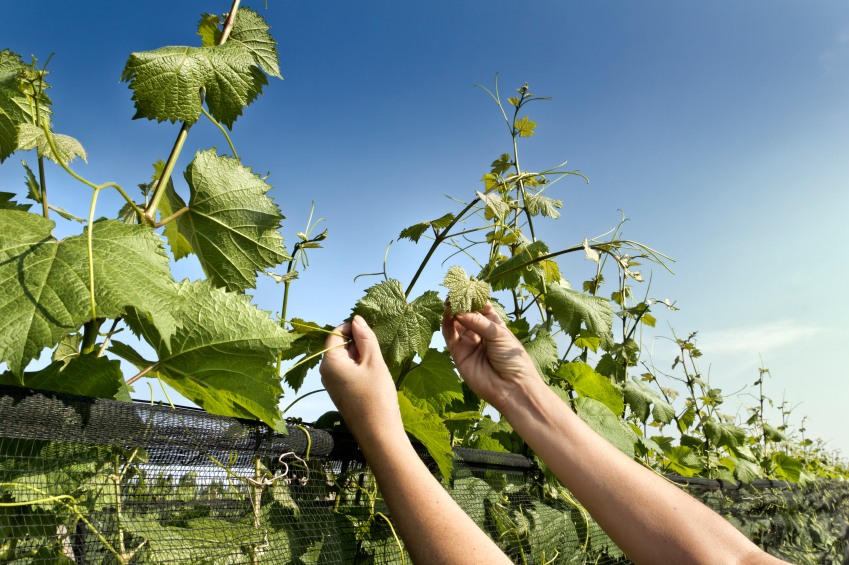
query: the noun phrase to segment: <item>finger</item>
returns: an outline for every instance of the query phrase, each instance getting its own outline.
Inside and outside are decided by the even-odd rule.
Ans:
[[[351,330],[354,341],[361,357],[362,361],[366,362],[375,355],[379,355],[379,345],[376,336],[365,320],[360,315],[355,316],[351,325]]]
[[[442,333],[449,351],[453,350],[453,348],[460,336],[459,336],[455,322],[454,317],[449,315],[449,310],[446,310],[445,316],[443,317],[442,324]]]
[[[340,353],[344,353],[343,347],[338,347],[350,339],[347,337],[344,338],[339,335],[329,334],[325,342],[324,348],[329,349],[328,353],[339,351]],[[334,328],[333,332],[336,334],[340,334],[346,336],[350,336],[352,331],[350,323],[346,323]]]
[[[484,309],[480,311],[482,315],[497,325],[502,325],[503,321],[498,315],[490,301],[488,302]]]
[[[478,312],[470,312],[456,315],[455,320],[468,330],[473,332],[486,341],[494,340],[497,336],[499,332],[499,326],[492,320]]]

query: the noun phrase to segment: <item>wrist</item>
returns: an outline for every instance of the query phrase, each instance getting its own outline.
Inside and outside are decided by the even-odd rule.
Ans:
[[[540,377],[533,376],[537,378],[526,378],[518,381],[516,390],[506,398],[504,404],[498,411],[510,422],[519,421],[545,419],[548,404],[552,395],[559,400]]]

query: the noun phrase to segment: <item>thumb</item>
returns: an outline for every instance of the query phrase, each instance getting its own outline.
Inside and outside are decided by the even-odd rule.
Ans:
[[[454,319],[467,329],[479,335],[483,340],[488,341],[495,340],[499,332],[498,325],[485,316],[478,312],[456,314]]]
[[[376,336],[362,316],[356,315],[353,320],[351,325],[352,335],[359,352],[363,361],[366,361],[375,355],[380,355],[378,342]]]

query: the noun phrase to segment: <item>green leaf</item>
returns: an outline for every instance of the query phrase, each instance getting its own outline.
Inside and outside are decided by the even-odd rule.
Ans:
[[[82,339],[82,335],[79,333],[73,333],[65,336],[60,340],[58,346],[54,351],[51,358],[51,362],[61,362],[64,367],[70,360],[79,356],[79,350]]]
[[[184,121],[191,124],[197,121],[201,113],[200,88],[206,88],[205,101],[213,117],[231,129],[234,121],[242,114],[242,108],[247,106],[262,93],[262,87],[268,84],[267,78],[257,66],[254,55],[240,43],[229,41],[220,46],[202,47],[165,47],[152,51],[131,53],[121,77],[121,81],[128,81],[130,89],[134,90],[133,98],[137,112],[133,119],[144,118],[160,121]]]
[[[399,239],[407,238],[416,243],[424,233],[427,230],[432,227],[439,229],[446,228],[454,220],[454,215],[450,213],[436,220],[422,222],[404,229],[399,235]]]
[[[489,436],[477,435],[468,443],[467,447],[474,449],[505,453],[510,453],[499,441]]]
[[[666,455],[668,469],[673,472],[686,477],[692,477],[697,475],[705,466],[704,460],[694,451],[690,447],[682,446],[678,446],[672,448]]]
[[[299,361],[300,365],[291,370],[287,370],[284,375],[285,382],[297,393],[302,386],[308,371],[316,366],[323,357],[319,355],[303,363],[301,361],[324,350],[328,333],[314,328],[322,328],[317,324],[294,318],[291,322],[296,333],[292,335],[296,340],[281,355],[281,360],[292,360],[298,357],[303,356]],[[334,330],[333,326],[325,325],[323,329],[328,330]]]
[[[135,334],[142,336],[157,353],[156,371],[171,386],[190,400],[211,413],[229,416],[261,419],[274,428],[283,429],[277,404],[282,391],[279,377],[272,363],[293,341],[294,337],[250,303],[250,297],[214,288],[207,280],[192,283],[183,282],[178,285],[181,304],[180,326],[172,338],[170,352],[155,327],[135,310],[129,311],[125,320]]]
[[[354,309],[354,313],[363,317],[373,328],[379,342],[384,359],[391,366],[407,360],[417,354],[422,358],[426,355],[433,334],[440,326],[445,309],[444,303],[435,291],[427,291],[411,303],[407,303],[401,283],[393,278],[379,283],[366,290],[366,296],[359,301]]]
[[[401,389],[414,404],[420,408],[436,414],[443,414],[448,406],[455,400],[463,401],[464,397],[460,379],[456,373],[453,362],[449,354],[430,348],[425,355],[421,363],[409,371],[402,382]]]
[[[509,273],[506,272],[521,266],[548,252],[548,247],[544,242],[538,241],[523,247],[512,257],[495,267],[488,276],[478,278],[486,278],[494,291],[516,288],[519,284],[521,276],[528,285],[535,286],[545,274],[544,270],[536,263]]]
[[[448,431],[438,416],[414,406],[403,391],[398,391],[398,402],[405,431],[413,436],[423,444],[438,466],[444,478],[450,480],[453,463],[453,452],[450,445]]]
[[[638,437],[629,429],[624,428],[615,414],[603,403],[588,397],[580,397],[575,400],[576,411],[579,417],[597,433],[625,454],[630,458],[634,458],[634,446]]]
[[[768,440],[774,442],[778,442],[783,441],[787,439],[785,434],[768,423],[763,423],[763,430],[765,435]]]
[[[176,262],[194,252],[190,242],[180,231],[176,220],[166,223],[162,234],[167,241]],[[164,195],[159,202],[157,209],[161,222],[186,206],[182,198],[178,195],[174,187],[173,178],[169,176]],[[151,178],[157,185],[166,165],[161,159],[153,164],[154,172]]]
[[[27,95],[20,87],[19,78],[22,72],[27,72],[31,68],[21,60],[20,56],[6,48],[0,52],[0,164],[18,149],[18,137],[19,127],[23,124],[36,124],[36,118],[33,110],[35,103],[35,98]],[[46,94],[42,93],[40,100],[40,117],[47,117],[52,113],[49,108],[52,103]],[[44,82],[45,89],[50,87]]]
[[[618,362],[609,354],[604,354],[600,359],[595,368],[596,372],[611,379],[615,382],[621,384],[626,380],[625,366]]]
[[[503,175],[513,165],[510,160],[511,158],[509,154],[503,153],[499,158],[492,162],[491,166],[492,168],[491,173],[495,175]]]
[[[240,7],[237,12],[235,22],[228,41],[241,44],[253,57],[255,64],[261,68],[266,74],[282,79],[279,68],[279,60],[277,48],[277,43],[267,31],[271,28],[258,13],[246,7]]]
[[[486,205],[485,218],[488,220],[495,218],[502,220],[508,215],[510,208],[501,195],[497,192],[486,194],[476,191],[476,193],[481,202]]]
[[[789,456],[782,453],[775,453],[772,457],[772,461],[774,465],[773,472],[788,481],[793,482],[798,482],[802,471],[802,466],[801,462]]]
[[[600,336],[603,348],[610,341],[609,334],[611,330],[613,317],[613,308],[607,300],[563,287],[557,284],[548,285],[545,301],[546,306],[552,309],[552,315],[563,330],[571,336],[579,335],[582,322],[592,334]]]
[[[184,174],[191,189],[189,209],[175,220],[179,232],[185,237],[198,257],[206,275],[214,285],[236,292],[255,287],[256,274],[290,259],[278,230],[283,217],[274,203],[266,194],[272,187],[264,182],[248,168],[242,166],[238,159],[217,156],[215,149],[198,152]]]
[[[485,183],[485,192],[489,191],[497,185],[498,185],[498,180],[496,174],[485,174],[480,180]]]
[[[753,480],[761,478],[761,469],[758,464],[742,459],[736,459],[737,463],[733,471],[735,478],[747,484],[751,484]]]
[[[38,356],[43,348],[55,346],[64,335],[77,331],[91,316],[89,293],[89,270],[86,233],[59,241],[49,235],[55,223],[37,215],[24,212],[3,210],[0,214],[0,284],[5,292],[0,314],[5,323],[0,328],[0,357],[16,375],[21,375],[29,361]],[[134,306],[148,315],[162,333],[166,343],[176,328],[176,288],[168,267],[168,258],[157,235],[147,227],[126,225],[116,220],[95,221],[92,239],[97,316],[113,319],[125,313],[127,306]]]
[[[119,361],[97,356],[93,353],[61,361],[57,361],[36,372],[25,372],[21,381],[9,371],[0,374],[0,385],[8,385],[23,386],[36,389],[99,398],[113,398],[124,383]]]
[[[633,382],[626,382],[624,389],[624,400],[630,407],[632,411],[641,421],[646,422],[648,419],[650,411],[650,405],[655,405],[651,412],[655,421],[665,424],[669,424],[675,416],[675,412],[673,408],[654,391],[639,381],[633,380]]]
[[[549,375],[555,363],[559,360],[556,343],[546,330],[539,330],[534,339],[523,344],[526,351],[530,357],[537,371],[544,381],[548,383],[550,379]]]
[[[542,194],[532,194],[529,190],[526,194],[524,202],[528,212],[531,216],[535,216],[541,214],[546,217],[556,219],[560,217],[560,213],[556,209],[561,209],[563,205],[562,201],[552,199]]]
[[[592,350],[595,353],[600,343],[600,338],[594,333],[583,328],[579,330],[579,334],[574,341],[575,346],[583,349],[587,348]]]
[[[453,266],[448,271],[441,286],[449,288],[448,299],[451,306],[452,313],[456,314],[481,310],[486,306],[490,296],[489,285],[485,282],[469,276],[463,268],[458,266]]]
[[[42,128],[32,124],[20,124],[18,135],[18,150],[25,150],[37,149],[37,154],[58,164],[58,161],[49,144]],[[87,162],[87,153],[79,141],[72,137],[51,132],[51,137],[61,160],[67,164],[73,161],[76,157],[80,157],[83,161]]]
[[[28,189],[28,193],[27,197],[39,204],[42,204],[42,195],[40,186],[33,173],[28,166],[26,162],[22,160],[23,165],[28,176],[25,179],[25,183]],[[48,205],[48,209],[56,212],[64,219],[76,221],[80,223],[87,223],[87,220],[76,216],[59,207]],[[17,209],[25,211],[29,209],[30,205],[15,207],[5,209]]]
[[[203,13],[198,23],[198,29],[197,34],[202,38],[202,47],[212,47],[218,44],[221,36],[221,31],[219,26],[222,22],[220,16]]]
[[[683,433],[687,431],[691,427],[695,421],[695,412],[691,405],[681,416],[678,421],[679,421],[679,431]]]
[[[534,130],[538,124],[536,122],[530,121],[528,117],[526,116],[514,122],[514,128],[518,133],[520,137],[527,137],[535,135]]]
[[[603,403],[617,416],[621,415],[624,409],[624,404],[621,393],[613,385],[609,379],[596,372],[588,365],[584,363],[564,363],[556,370],[556,375],[570,383],[579,395],[597,400]]]
[[[488,416],[486,416],[478,421],[475,430],[476,438],[482,436],[489,437],[497,441],[510,453],[520,453],[524,445],[524,441],[514,430],[504,417],[499,422],[495,422]]]
[[[19,204],[15,201],[11,199],[15,197],[15,193],[0,192],[0,210],[15,210],[25,212],[31,208],[31,204]]]
[[[704,425],[704,431],[707,438],[716,446],[737,447],[744,444],[747,437],[746,431],[729,423],[718,422],[710,417]]]
[[[498,317],[506,324],[510,321],[506,310],[502,304],[494,297],[490,297],[489,301]]]

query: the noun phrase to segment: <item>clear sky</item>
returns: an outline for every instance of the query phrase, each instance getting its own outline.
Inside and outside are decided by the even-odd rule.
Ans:
[[[504,122],[488,95],[473,84],[492,86],[496,71],[505,94],[527,81],[535,94],[555,99],[529,106],[538,133],[521,146],[524,169],[541,170],[567,159],[591,181],[563,180],[551,194],[565,201],[562,218],[543,227],[538,235],[555,248],[606,232],[627,213],[626,235],[674,257],[673,276],[655,267],[652,296],[677,300],[680,312],[658,312],[658,335],[699,331],[704,367],[714,385],[730,393],[756,381],[760,354],[771,371],[768,394],[800,404],[793,417],[810,416],[807,430],[849,453],[847,422],[847,264],[840,251],[849,195],[849,5],[845,2],[518,2],[495,1],[365,2],[269,0],[267,12],[258,4],[280,46],[283,81],[276,79],[236,123],[232,137],[243,162],[263,174],[270,170],[271,193],[287,218],[283,234],[290,242],[306,222],[312,200],[330,232],[325,249],[311,253],[311,266],[292,287],[290,314],[329,324],[341,321],[374,278],[353,279],[358,273],[379,271],[386,246],[406,226],[457,210],[442,194],[468,199],[491,161],[509,148]],[[127,84],[118,83],[128,53],[171,45],[200,45],[195,29],[200,12],[227,12],[229,1],[105,2],[91,0],[69,11],[67,2],[42,1],[35,16],[29,3],[9,3],[0,22],[0,47],[45,61],[50,52],[56,132],[78,137],[89,153],[89,163],[74,168],[91,180],[131,186],[149,180],[154,160],[166,158],[179,126],[136,119]],[[51,202],[83,216],[87,212],[90,190],[51,164],[47,173]],[[407,284],[427,249],[404,241],[391,247],[389,275]],[[208,121],[192,129],[176,171],[183,171],[197,149],[227,144]],[[18,155],[0,165],[0,190],[25,193]],[[263,276],[254,301],[265,310],[279,310],[283,289]],[[564,276],[577,285],[591,276],[591,266],[578,256],[559,261]],[[293,411],[309,421],[330,407],[328,397],[315,394]],[[174,264],[176,279],[200,277],[199,266],[192,257]],[[122,203],[112,193],[100,198],[97,212],[113,217]],[[436,262],[416,287],[437,289],[443,273]],[[669,365],[675,355],[660,341],[655,350],[659,365]],[[58,236],[79,232],[78,226],[59,220]],[[311,375],[302,391],[320,388],[317,375]],[[175,175],[178,189],[187,192],[181,175]]]

